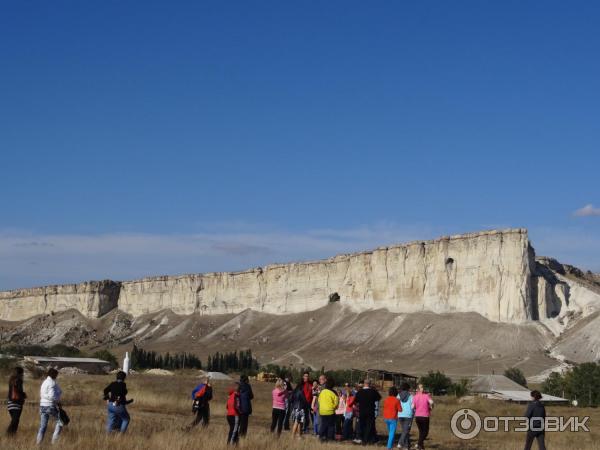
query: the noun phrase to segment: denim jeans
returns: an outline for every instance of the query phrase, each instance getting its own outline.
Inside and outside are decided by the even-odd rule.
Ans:
[[[399,442],[400,446],[404,448],[410,448],[410,433],[412,425],[413,418],[407,418],[401,417],[399,420],[401,428],[401,434]]]
[[[388,431],[388,437],[387,448],[389,449],[393,448],[393,443],[397,426],[397,420],[395,419],[385,419],[385,423],[387,427]]]
[[[126,409],[125,405],[116,405],[110,401],[108,404],[107,411],[108,415],[107,420],[106,431],[109,433],[116,431],[123,433],[126,432],[130,421],[130,417]]]
[[[353,422],[353,418],[350,416],[351,417],[347,417],[344,419],[343,430],[343,438],[344,440],[348,440],[352,439],[353,435],[353,425],[352,427]]]
[[[43,441],[50,417],[54,418],[55,424],[55,429],[52,438],[53,443],[57,441],[61,432],[63,424],[60,420],[58,409],[56,406],[40,406],[40,427],[37,436],[37,443],[39,444]]]

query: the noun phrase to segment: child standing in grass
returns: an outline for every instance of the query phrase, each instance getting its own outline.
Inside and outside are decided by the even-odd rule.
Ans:
[[[398,413],[402,411],[402,408],[400,402],[397,397],[398,393],[397,388],[392,386],[388,391],[389,396],[384,400],[383,415],[388,431],[388,439],[387,448],[389,449],[393,448],[393,444],[396,430]]]
[[[237,445],[239,439],[240,411],[239,383],[235,382],[230,388],[228,398],[226,403],[227,417],[229,428],[227,443],[229,445]]]

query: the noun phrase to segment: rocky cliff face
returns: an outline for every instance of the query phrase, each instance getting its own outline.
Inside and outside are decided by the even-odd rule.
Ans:
[[[277,265],[238,273],[224,273],[152,278],[122,283],[119,308],[135,316],[169,308],[180,315],[198,312],[206,314],[236,313],[249,309],[278,314],[294,313],[317,309],[326,305],[331,295],[338,293],[341,303],[358,311],[384,307],[394,312],[432,311],[441,313],[452,312],[477,312],[491,320],[503,322],[519,322],[530,318],[530,293],[531,273],[526,230],[509,230],[455,236],[397,246],[380,248],[370,252],[342,255],[323,261]]]
[[[4,292],[0,292],[0,320],[21,320],[42,314],[49,314],[70,309],[76,309],[88,318],[98,317],[117,307],[120,288],[120,284],[109,280],[103,281],[94,281],[77,284],[47,286],[38,288],[24,289]]]
[[[537,281],[533,270],[535,262],[525,229],[513,229],[460,235],[379,248],[370,252],[341,255],[321,261],[274,265],[242,272],[155,277],[119,283],[105,281],[13,291],[0,293],[0,319],[21,320],[35,315],[75,308],[88,317],[97,317],[116,307],[134,317],[166,309],[179,314],[201,313],[209,315],[240,312],[246,309],[278,314],[295,313],[317,309],[326,305],[331,296],[356,311],[383,308],[400,313],[430,311],[438,313],[459,312],[476,312],[492,321],[503,322],[522,322],[539,314],[534,294]]]

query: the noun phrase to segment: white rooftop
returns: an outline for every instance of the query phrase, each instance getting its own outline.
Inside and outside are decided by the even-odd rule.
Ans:
[[[107,361],[95,358],[83,358],[63,357],[41,356],[26,356],[23,358],[30,360],[40,363],[62,362],[67,363],[88,363],[111,364]]]
[[[531,397],[529,392],[520,390],[516,391],[504,390],[494,391],[490,393],[490,397],[496,398],[504,400],[513,401],[526,402],[531,401]],[[560,397],[552,396],[551,395],[542,393],[542,402],[548,401],[553,402],[567,402],[568,400]]]

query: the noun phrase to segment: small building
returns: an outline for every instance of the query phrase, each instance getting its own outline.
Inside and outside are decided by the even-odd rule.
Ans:
[[[111,369],[111,363],[104,360],[93,358],[54,357],[48,356],[25,356],[23,361],[32,363],[40,367],[48,368],[52,367],[58,369],[66,367],[73,367],[89,373],[97,374],[108,373]]]
[[[507,401],[522,403],[531,401],[530,390],[503,375],[481,375],[474,378],[471,382],[471,392],[485,398]],[[563,398],[542,393],[542,402],[568,402],[568,400]]]
[[[417,377],[415,376],[400,372],[396,372],[380,369],[372,369],[362,370],[352,369],[353,376],[353,381],[356,381],[362,376],[371,380],[373,386],[380,390],[386,390],[393,386],[399,387],[403,383],[408,383],[412,388],[416,387]],[[357,378],[354,380],[354,372],[357,372]]]

